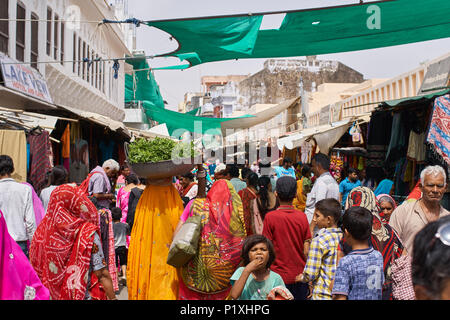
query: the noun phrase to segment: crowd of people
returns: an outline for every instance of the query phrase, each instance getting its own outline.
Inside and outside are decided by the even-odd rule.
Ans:
[[[376,185],[368,184],[357,169],[349,168],[347,177],[338,184],[330,173],[330,158],[318,152],[309,164],[294,165],[292,159],[284,158],[279,166],[258,162],[248,165],[224,164],[212,159],[179,176],[156,180],[147,180],[137,176],[126,166],[121,167],[113,158],[93,169],[81,184],[72,183],[65,168],[57,165],[49,172],[47,186],[37,196],[32,186],[11,179],[15,164],[9,156],[0,155],[0,299],[117,300],[118,282],[127,286],[129,300],[310,300],[387,300],[450,299],[450,213],[439,204],[447,188],[447,174],[441,166],[428,166],[421,173],[419,182],[406,201],[397,204],[392,195],[393,181],[386,178]],[[191,237],[197,234],[191,255],[185,264],[175,266],[168,263],[168,254],[173,250],[176,237]]]

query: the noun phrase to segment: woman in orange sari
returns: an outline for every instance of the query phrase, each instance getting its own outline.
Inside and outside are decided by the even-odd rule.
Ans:
[[[218,180],[212,186],[206,197],[203,196],[204,192],[200,193],[198,198],[192,201],[192,205],[188,207],[191,211],[191,215],[203,215],[202,228],[197,253],[180,271],[182,280],[179,284],[179,300],[221,300],[226,299],[231,289],[229,280],[240,262],[240,254],[246,233],[243,215],[242,202],[231,183],[227,180]]]
[[[311,190],[312,185],[311,181],[311,177],[312,167],[307,164],[305,164],[302,169],[301,171],[302,175],[301,179],[297,181],[297,194],[295,199],[294,197],[293,206],[298,210],[304,212],[306,207],[306,196]]]
[[[255,212],[254,211],[255,206],[258,195],[258,175],[255,173],[250,171],[245,178],[247,186],[246,188],[239,191],[238,193],[242,201],[244,218],[245,225],[247,236],[257,233],[255,229],[254,216]]]
[[[128,254],[127,274],[128,300],[176,300],[178,296],[178,278],[177,269],[166,263],[169,250],[175,229],[183,211],[183,203],[178,192],[172,183],[172,178],[157,180],[147,180],[147,185],[138,203],[135,214]]]

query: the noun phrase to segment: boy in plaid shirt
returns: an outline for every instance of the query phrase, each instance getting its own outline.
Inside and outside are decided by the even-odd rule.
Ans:
[[[318,201],[315,206],[315,210],[313,218],[314,222],[320,230],[317,236],[313,238],[311,243],[307,261],[303,273],[296,277],[296,282],[306,282],[310,283],[310,290],[312,287],[312,300],[331,300],[332,296],[331,292],[336,269],[337,251],[339,243],[343,235],[342,230],[338,228],[337,224],[341,216],[341,205],[335,198],[329,198]]]

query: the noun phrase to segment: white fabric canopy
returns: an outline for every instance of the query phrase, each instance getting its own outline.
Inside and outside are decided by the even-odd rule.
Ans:
[[[299,101],[300,97],[288,100],[281,103],[265,110],[251,115],[252,117],[236,119],[227,121],[221,123],[223,137],[227,136],[226,135],[226,129],[232,129],[237,130],[250,128],[252,127],[270,120]]]
[[[370,116],[366,115],[362,115],[356,117],[348,118],[341,121],[330,124],[309,128],[303,130],[286,137],[278,139],[277,143],[280,150],[284,147],[291,150],[301,146],[304,141],[314,137],[321,152],[327,154],[332,146],[336,143],[349,128],[354,121],[361,123],[370,121]]]

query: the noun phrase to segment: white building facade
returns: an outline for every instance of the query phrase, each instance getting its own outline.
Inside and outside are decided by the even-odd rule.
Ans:
[[[54,104],[69,107],[81,111],[86,111],[100,114],[117,121],[123,121],[125,117],[124,106],[124,60],[117,60],[119,68],[116,72],[113,68],[116,61],[111,60],[131,55],[131,48],[127,47],[133,44],[133,32],[129,25],[111,24],[98,24],[104,19],[117,20],[117,14],[123,18],[126,13],[126,2],[117,0],[118,6],[103,0],[84,1],[80,0],[0,0],[1,18],[8,18],[10,22],[0,22],[0,52],[19,62],[23,62],[39,71],[45,79]],[[111,59],[104,61],[95,59]]]

